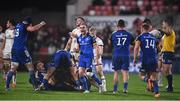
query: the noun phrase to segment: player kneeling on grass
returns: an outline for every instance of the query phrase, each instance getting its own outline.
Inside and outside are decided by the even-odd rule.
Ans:
[[[74,82],[73,78],[74,78],[72,73],[74,72],[71,72],[71,69],[73,69],[71,61],[71,57],[70,53],[69,53],[66,51],[60,50],[55,53],[52,61],[49,65],[47,69],[47,72],[42,81],[41,86],[40,84],[40,89],[47,89],[45,90],[52,89],[57,90],[62,88],[62,89],[67,87],[64,86],[66,86],[70,87],[75,88],[76,84]]]
[[[139,49],[140,48],[141,48],[142,54],[142,66],[145,70],[145,71],[149,73],[150,77],[150,79],[146,78],[146,77],[145,75],[144,79],[147,83],[148,81],[152,82],[154,89],[153,88],[154,92],[154,97],[159,97],[160,95],[158,86],[157,81],[157,71],[156,73],[157,65],[157,45],[156,45],[158,41],[157,40],[153,35],[149,33],[150,26],[148,24],[144,23],[143,23],[142,27],[141,31],[142,29],[142,34],[138,36],[135,43],[134,52],[134,61],[133,59],[134,64],[136,63],[136,59]],[[150,84],[149,86],[151,86]]]
[[[42,62],[40,61],[38,61],[34,63],[35,73],[35,78],[37,82],[38,86],[42,83],[43,79],[47,72],[47,65],[46,65]],[[29,82],[32,84],[31,80],[29,78]]]

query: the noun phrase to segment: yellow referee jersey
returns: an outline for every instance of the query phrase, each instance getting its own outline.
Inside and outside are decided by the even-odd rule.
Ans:
[[[175,43],[176,37],[175,33],[173,30],[172,33],[169,35],[164,34],[162,38],[162,52],[174,52]]]

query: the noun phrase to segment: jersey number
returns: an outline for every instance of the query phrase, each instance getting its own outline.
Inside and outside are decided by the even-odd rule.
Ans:
[[[128,38],[116,38],[118,39],[117,46],[122,45],[124,45],[127,39]],[[122,40],[122,41],[121,42],[121,40]]]
[[[155,41],[154,40],[150,40],[146,39],[145,42],[146,40],[146,44],[145,48],[151,48],[149,47],[155,48]]]
[[[19,29],[16,29],[15,32],[15,37],[18,37],[19,35]]]

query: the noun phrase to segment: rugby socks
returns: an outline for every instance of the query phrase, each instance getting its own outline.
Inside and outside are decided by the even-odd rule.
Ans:
[[[124,90],[127,90],[128,86],[128,82],[124,82]]]
[[[117,92],[118,90],[118,84],[114,84],[114,87],[113,92]]]
[[[103,84],[102,83],[100,79],[93,73],[92,77],[91,78],[95,80],[98,84],[99,85]]]
[[[102,84],[106,84],[105,76],[101,76],[101,78]]]
[[[43,80],[42,82],[46,90],[47,90],[48,86],[48,80],[44,79]]]
[[[32,71],[29,71],[30,79],[34,87],[37,88],[38,86],[36,81],[35,76],[34,70],[30,70]]]
[[[9,71],[7,75],[6,85],[6,89],[9,89],[10,84],[12,77],[14,74],[12,71]]]
[[[170,75],[166,76],[168,83],[168,88],[172,88],[172,83],[173,77],[171,73]]]
[[[83,85],[83,90],[88,90],[88,86],[87,81],[85,77],[86,76],[82,76],[81,75],[80,80]]]
[[[152,80],[154,91],[155,94],[159,93],[159,90],[157,80]]]
[[[16,84],[16,73],[15,72],[12,78],[13,80],[13,84]]]
[[[79,80],[76,80],[75,83],[77,87],[80,87],[80,83]]]

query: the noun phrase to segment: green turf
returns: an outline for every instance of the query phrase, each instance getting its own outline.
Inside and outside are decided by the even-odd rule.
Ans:
[[[166,93],[164,87],[160,88],[161,97],[159,98],[154,98],[152,93],[145,90],[145,86],[144,82],[140,81],[137,74],[130,74],[129,86],[128,90],[128,94],[126,94],[122,93],[122,87],[123,89],[122,82],[120,82],[119,92],[116,94],[112,94],[113,85],[112,82],[113,75],[111,74],[106,74],[107,84],[108,92],[101,94],[99,94],[97,89],[96,88],[92,88],[92,91],[88,94],[83,94],[82,92],[78,92],[74,91],[73,92],[67,91],[43,91],[37,92],[33,91],[32,86],[28,83],[27,79],[28,77],[28,73],[22,73],[18,72],[17,77],[17,87],[14,89],[9,90],[11,91],[5,92],[4,89],[4,82],[1,82],[0,85],[0,100],[154,100],[158,99],[163,100],[180,100],[180,85],[179,87],[180,79],[180,75],[174,75],[174,92],[172,93]],[[165,81],[164,84],[166,83]]]

